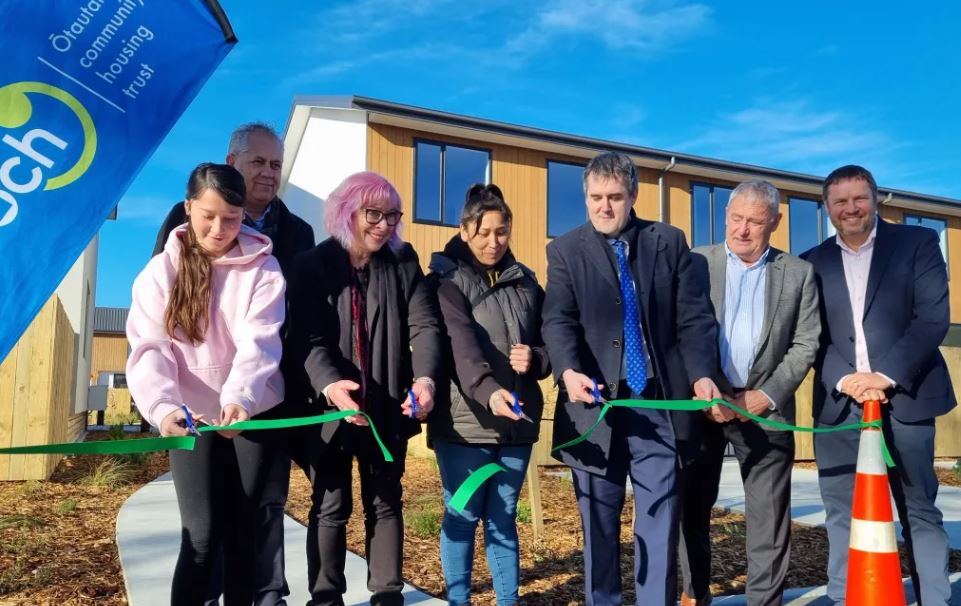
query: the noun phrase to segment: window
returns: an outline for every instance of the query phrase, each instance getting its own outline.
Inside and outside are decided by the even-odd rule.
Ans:
[[[418,222],[433,223],[454,226],[459,225],[465,194],[472,183],[489,183],[490,151],[474,149],[440,143],[415,141],[415,173],[414,220]]]
[[[692,246],[700,246],[723,242],[725,238],[725,210],[732,188],[723,186],[699,183],[692,183]]]
[[[789,204],[790,252],[795,255],[799,255],[809,250],[829,238],[834,236],[836,231],[829,219],[828,213],[821,201],[809,199],[790,197]]]
[[[583,185],[583,175],[584,165],[579,165],[553,161],[547,161],[547,191],[548,237],[554,237],[559,236],[584,223],[587,219],[587,215]]]
[[[945,219],[916,215],[904,214],[904,224],[909,225],[915,225],[929,228],[934,230],[938,235],[941,252],[947,265],[948,260],[947,237],[947,223]]]

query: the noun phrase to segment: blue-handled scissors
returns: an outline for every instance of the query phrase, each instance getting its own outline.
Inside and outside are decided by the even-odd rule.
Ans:
[[[192,434],[199,437],[200,436],[199,432],[196,427],[191,414],[185,403],[181,404],[181,408],[184,413],[185,417],[185,422],[188,433]]]
[[[408,394],[411,406],[411,418],[417,417],[419,404],[417,398],[412,389],[408,390]]]
[[[601,402],[601,396],[598,384],[596,378],[592,378],[592,396],[595,404]]]
[[[533,423],[533,420],[527,415],[523,412],[516,392],[511,392],[512,400],[512,410],[514,414],[519,416],[520,418],[529,422]]]

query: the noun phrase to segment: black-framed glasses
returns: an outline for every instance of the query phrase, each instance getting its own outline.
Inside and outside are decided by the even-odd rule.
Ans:
[[[364,208],[366,222],[371,225],[377,225],[383,220],[385,220],[388,226],[396,226],[403,215],[403,212],[394,210],[387,212],[382,211],[378,209],[368,208]]]

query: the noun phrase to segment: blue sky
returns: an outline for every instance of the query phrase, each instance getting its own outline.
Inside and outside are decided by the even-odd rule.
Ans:
[[[187,174],[199,161],[223,160],[231,128],[245,121],[264,120],[283,130],[294,95],[356,94],[501,121],[795,171],[824,174],[842,163],[860,163],[871,169],[882,186],[961,199],[961,168],[957,146],[961,136],[960,3],[852,3],[700,2],[645,0],[561,0],[557,1],[365,0],[344,3],[283,0],[261,3],[221,0],[240,40],[122,198],[117,222],[107,222],[101,233],[96,305],[128,307],[132,281],[148,260],[158,226],[173,202],[181,199]]]

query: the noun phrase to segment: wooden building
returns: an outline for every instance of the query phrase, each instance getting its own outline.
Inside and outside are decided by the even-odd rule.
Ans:
[[[665,221],[683,230],[692,246],[723,241],[724,210],[730,190],[743,179],[762,178],[774,183],[782,193],[782,219],[771,244],[797,255],[834,234],[820,198],[822,177],[549,131],[356,96],[352,97],[296,97],[286,127],[282,197],[289,206],[312,224],[319,240],[325,236],[322,220],[323,200],[345,176],[361,170],[377,171],[387,177],[402,195],[404,214],[403,237],[414,245],[425,265],[432,251],[440,250],[455,232],[466,188],[474,182],[493,182],[500,186],[514,213],[512,249],[519,259],[530,266],[543,282],[546,277],[546,245],[551,239],[586,220],[580,171],[588,160],[601,151],[612,150],[628,153],[638,165],[640,181],[636,212],[643,218]],[[957,393],[961,396],[961,200],[880,187],[880,214],[885,220],[925,225],[938,231],[950,274],[951,328],[943,344]],[[961,413],[960,409],[939,420],[938,453],[943,456],[961,456]],[[810,424],[810,376],[799,392],[800,423]],[[799,458],[813,456],[808,436],[799,436]]]

